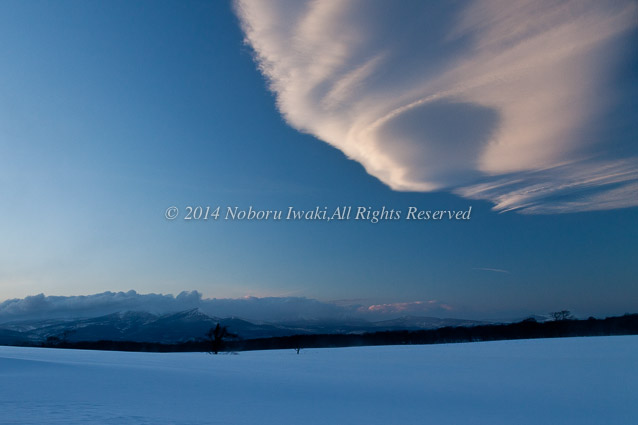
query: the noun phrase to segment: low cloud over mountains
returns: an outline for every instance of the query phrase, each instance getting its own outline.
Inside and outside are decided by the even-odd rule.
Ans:
[[[0,303],[0,323],[14,321],[93,317],[126,311],[141,311],[153,314],[164,314],[193,309],[198,309],[208,315],[219,317],[239,317],[243,319],[254,321],[279,322],[301,320],[336,320],[349,319],[382,320],[411,315],[420,316],[449,316],[453,308],[435,300],[385,304],[337,303],[324,302],[303,297],[248,297],[233,299],[204,298],[198,291],[184,291],[176,296],[169,294],[140,294],[133,290],[126,292],[106,292],[90,295],[64,296],[48,296],[40,294],[19,299],[11,299]]]

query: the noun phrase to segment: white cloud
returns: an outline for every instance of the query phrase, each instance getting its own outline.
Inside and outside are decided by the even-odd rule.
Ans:
[[[54,318],[94,317],[124,311],[145,311],[156,314],[185,310],[198,307],[202,300],[201,295],[197,291],[180,293],[178,296],[158,294],[139,294],[132,290],[127,292],[107,292],[90,295],[66,296],[48,296],[41,294],[26,297],[22,299],[10,299],[0,303],[0,322],[15,320],[47,319]]]
[[[389,316],[426,315],[445,314],[450,311],[455,310],[450,306],[435,300],[430,300],[428,301],[398,302],[394,303],[378,304],[360,307],[358,311],[370,317],[379,318],[384,318],[384,316]]]
[[[488,183],[481,183],[458,189],[457,193],[467,198],[489,200],[495,203],[494,209],[501,211],[518,210],[524,213],[542,213],[546,214],[622,208],[634,204],[638,198],[638,170],[634,161],[618,159],[613,161],[591,161],[585,164],[581,162],[562,164],[546,169],[525,173],[514,178],[504,178],[492,180]]]
[[[610,145],[629,143],[625,140],[594,140],[586,131],[611,102],[603,95],[615,63],[611,48],[637,24],[635,1],[602,2],[592,1],[539,2],[535,1],[486,0],[456,4],[441,2],[337,1],[262,1],[238,0],[236,7],[248,42],[255,51],[257,61],[277,99],[277,107],[290,125],[329,143],[363,165],[367,171],[396,190],[427,191],[446,189],[466,197],[491,200],[499,211],[515,209],[530,213],[549,213],[616,208],[638,205],[636,156],[619,160],[609,157]],[[621,119],[631,119],[630,111],[622,111]]]

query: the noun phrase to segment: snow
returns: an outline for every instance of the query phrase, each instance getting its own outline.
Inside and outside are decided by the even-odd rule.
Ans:
[[[133,353],[10,347],[0,347],[0,423],[5,424],[391,424],[602,424],[633,424],[638,416],[638,336],[623,336],[509,341],[421,346],[401,346],[319,349],[304,349],[298,356],[293,350],[250,352],[214,356],[203,353]]]

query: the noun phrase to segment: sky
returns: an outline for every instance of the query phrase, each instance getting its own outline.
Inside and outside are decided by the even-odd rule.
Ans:
[[[180,307],[179,296],[221,300],[254,312],[254,303],[297,306],[298,311],[320,303],[328,316],[343,305],[378,313],[490,319],[569,309],[581,317],[634,313],[638,304],[638,50],[637,2],[552,2],[502,1],[445,2],[327,1],[314,2],[194,1],[31,2],[5,1],[0,4],[0,303],[2,308],[48,304],[99,294],[100,299],[159,299]],[[373,222],[366,220],[183,220],[189,206],[269,210],[358,207],[401,211],[402,219]],[[421,210],[471,211],[470,220],[405,220],[409,207]],[[173,221],[164,216],[171,205],[180,209]]]

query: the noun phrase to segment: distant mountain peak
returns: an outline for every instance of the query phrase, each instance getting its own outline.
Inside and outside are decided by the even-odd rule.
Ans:
[[[192,309],[169,313],[160,316],[160,319],[183,320],[219,320],[218,318],[212,317],[204,313],[198,308],[194,308]]]

